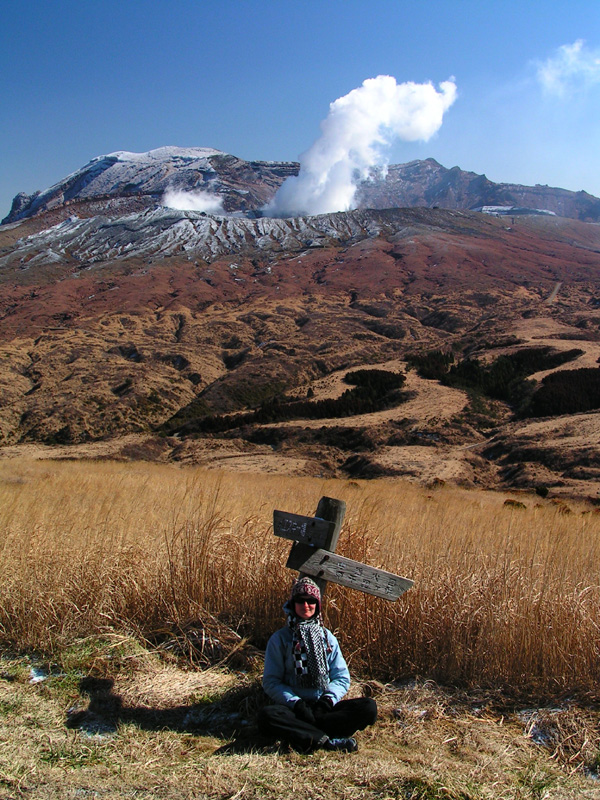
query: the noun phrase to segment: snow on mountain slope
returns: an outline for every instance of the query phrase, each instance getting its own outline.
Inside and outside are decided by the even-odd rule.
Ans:
[[[297,250],[322,246],[330,243],[368,237],[380,233],[388,223],[382,214],[361,211],[286,219],[259,218],[255,219],[227,216],[210,216],[200,212],[182,211],[162,207],[144,212],[131,214],[114,219],[98,216],[86,219],[72,217],[48,229],[19,240],[12,252],[0,259],[0,267],[21,263],[24,269],[51,261],[55,263],[67,263],[72,260],[94,263],[143,256],[147,258],[168,256],[184,252],[208,260],[229,252],[239,252],[250,245],[264,251]]]
[[[210,156],[223,155],[220,151],[208,148],[190,148],[162,147],[145,153],[138,153],[119,151],[93,159],[90,163],[61,183],[66,185],[66,195],[77,195],[82,198],[103,194],[114,193],[116,189],[134,191],[136,187],[143,188],[144,192],[159,193],[165,189],[165,182],[187,185],[191,172],[216,172],[209,163]]]
[[[159,194],[170,188],[188,187],[198,185],[204,186],[208,177],[216,174],[209,161],[212,156],[225,154],[210,148],[192,148],[163,147],[144,153],[119,151],[94,158],[87,164],[48,189],[29,198],[30,203],[24,203],[21,212],[16,215],[16,219],[35,214],[39,210],[50,209],[75,198],[82,199],[106,195],[131,194],[137,191],[146,193]]]

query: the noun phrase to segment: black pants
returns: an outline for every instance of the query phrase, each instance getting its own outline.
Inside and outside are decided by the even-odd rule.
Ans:
[[[328,738],[349,737],[358,730],[362,730],[375,722],[377,715],[377,704],[372,698],[358,698],[343,700],[336,704],[332,710],[318,717],[315,726],[296,717],[292,708],[280,704],[270,705],[263,708],[258,717],[258,727],[262,734],[280,739],[289,743],[296,749],[303,751],[310,751],[324,744]]]

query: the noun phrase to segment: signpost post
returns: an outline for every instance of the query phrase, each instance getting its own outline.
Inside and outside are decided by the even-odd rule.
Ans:
[[[346,508],[344,501],[322,497],[318,505],[315,517],[307,517],[274,510],[274,534],[294,541],[286,566],[300,571],[300,575],[308,575],[316,582],[323,593],[329,581],[353,588],[363,592],[394,601],[404,592],[413,586],[414,581],[396,575],[338,555],[335,552]]]

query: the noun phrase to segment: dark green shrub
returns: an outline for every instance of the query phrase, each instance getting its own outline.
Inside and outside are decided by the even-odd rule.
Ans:
[[[410,353],[406,355],[406,360],[409,366],[415,368],[419,376],[426,379],[439,380],[448,372],[450,365],[454,363],[454,357],[452,353],[439,350],[434,350],[423,354]]]
[[[588,411],[600,408],[600,368],[583,368],[576,370],[566,370],[553,373],[543,379],[541,387],[534,392],[527,407],[523,410],[523,416],[531,417],[554,416]]]
[[[399,390],[405,381],[405,375],[381,370],[357,370],[345,375],[345,380],[354,387],[344,391],[340,397],[320,400],[289,400],[279,392],[264,399],[259,408],[243,414],[229,415],[213,415],[198,419],[189,419],[178,427],[173,427],[174,418],[167,423],[169,433],[177,432],[185,434],[200,433],[218,433],[252,424],[265,424],[300,419],[340,418],[379,411],[399,404],[404,398]]]

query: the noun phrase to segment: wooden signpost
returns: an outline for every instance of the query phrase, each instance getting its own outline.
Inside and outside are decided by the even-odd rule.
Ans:
[[[323,593],[327,582],[331,581],[363,592],[394,601],[404,592],[413,586],[413,581],[344,557],[337,555],[335,551],[345,511],[345,502],[323,496],[319,503],[315,517],[307,517],[274,510],[274,534],[294,541],[286,564],[287,568],[298,569],[301,575],[308,575],[317,583]]]
[[[324,519],[312,518],[283,512],[275,510],[274,515],[274,527],[275,535],[315,547],[326,547],[335,524]]]

